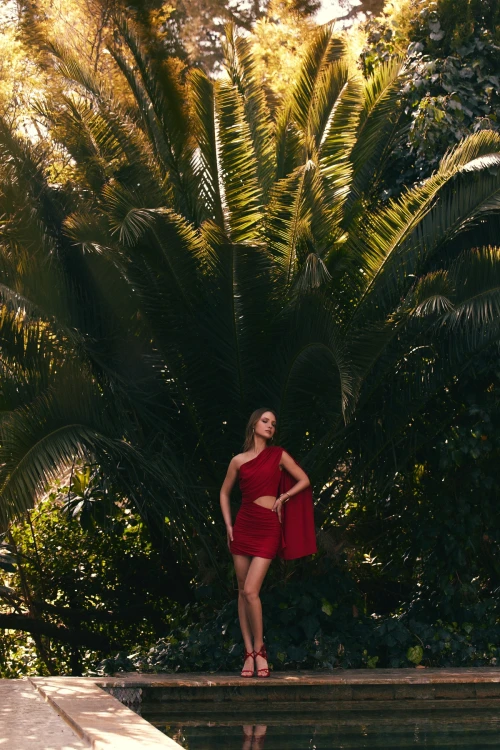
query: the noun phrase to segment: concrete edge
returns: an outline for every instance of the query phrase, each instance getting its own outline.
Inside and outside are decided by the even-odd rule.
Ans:
[[[479,684],[500,683],[500,667],[473,667],[472,668],[374,669],[341,670],[323,673],[313,672],[281,673],[271,673],[270,677],[261,680],[242,678],[238,675],[225,673],[126,673],[105,677],[80,679],[93,679],[96,684],[106,688],[169,687],[173,688],[188,687],[198,688],[211,687],[244,687],[259,685],[265,686],[308,685],[400,685]]]
[[[94,679],[82,678],[27,678],[42,697],[82,740],[86,742],[92,750],[142,750],[146,747],[150,750],[182,750],[180,745],[157,729],[144,719],[125,706],[99,686]]]

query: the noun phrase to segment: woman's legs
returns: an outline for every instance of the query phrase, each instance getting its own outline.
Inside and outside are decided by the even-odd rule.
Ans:
[[[244,740],[243,743],[242,750],[259,750],[264,747],[264,741],[267,731],[267,725],[245,725],[243,727]]]
[[[243,596],[246,603],[246,610],[253,638],[253,643],[256,650],[260,649],[263,643],[263,633],[262,608],[259,594],[263,581],[272,561],[266,558],[253,557],[250,564],[245,578],[243,590]]]
[[[263,644],[263,632],[262,609],[260,597],[260,591],[263,581],[272,561],[271,559],[255,557],[251,561],[244,583],[243,596],[246,606],[247,615],[253,637],[253,647],[255,651],[259,651]],[[267,661],[262,657],[257,657],[256,662],[257,669],[259,669],[267,667]]]
[[[252,749],[257,750],[264,747],[264,742],[267,731],[267,725],[255,725],[254,730]]]
[[[246,651],[250,653],[253,651],[253,644],[252,633],[247,613],[246,602],[244,596],[244,590],[245,580],[252,560],[251,556],[233,555],[235,570],[238,583],[238,608],[239,620],[245,648]],[[244,663],[243,669],[248,670],[253,670],[254,666],[253,661],[250,657]]]
[[[259,594],[263,581],[271,563],[271,559],[238,555],[233,555],[235,570],[238,582],[239,595],[238,602],[238,609],[240,625],[246,651],[250,652],[254,649],[259,651],[263,644],[263,633],[262,608]],[[267,668],[267,661],[261,657],[257,657],[257,668]],[[244,669],[252,669],[253,666],[248,658],[248,665],[245,661]]]
[[[252,750],[253,734],[253,725],[244,725],[243,728],[244,739],[243,743],[242,750]]]

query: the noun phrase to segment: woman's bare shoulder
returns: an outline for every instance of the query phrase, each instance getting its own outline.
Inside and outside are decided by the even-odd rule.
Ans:
[[[248,454],[246,452],[242,452],[244,453],[237,454],[232,458],[230,464],[234,467],[239,470],[239,469],[243,463],[247,461],[249,458]]]
[[[295,461],[286,450],[280,446],[279,445],[280,457],[280,466],[292,463],[296,463]]]

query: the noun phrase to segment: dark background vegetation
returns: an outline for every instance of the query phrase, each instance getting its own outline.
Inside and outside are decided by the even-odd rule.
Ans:
[[[339,468],[339,481],[319,482],[316,489],[319,553],[313,560],[274,563],[263,591],[266,637],[274,669],[357,667],[495,665],[500,657],[499,601],[500,583],[500,350],[495,342],[476,355],[409,416],[395,443],[353,475]],[[107,447],[108,466],[79,455],[65,475],[48,487],[43,500],[5,525],[0,560],[3,575],[0,612],[0,676],[13,677],[29,674],[76,674],[123,669],[198,670],[237,669],[242,655],[237,618],[234,575],[224,539],[219,518],[200,521],[192,507],[185,508],[189,542],[172,526],[167,509],[135,479],[131,481],[126,464],[112,476],[113,450]],[[408,53],[399,93],[398,125],[401,133],[374,201],[385,201],[432,174],[447,149],[470,133],[500,129],[500,5],[496,2],[428,1],[387,5],[385,14],[368,19],[358,67],[368,76],[382,63]],[[217,71],[221,64],[221,29],[206,20],[218,15],[246,28],[280,10],[255,4],[244,17],[222,4],[182,3],[166,18],[159,3],[136,6],[145,26],[156,24],[161,32],[153,41],[179,70],[198,66]],[[207,492],[216,506],[217,490],[225,472],[227,443],[221,438],[212,473],[191,476],[193,485],[203,485],[196,502],[203,505]],[[20,40],[49,21],[35,5],[22,7]],[[281,7],[286,23],[292,18],[308,32],[313,3]],[[181,455],[186,448],[179,418],[163,407],[162,417],[179,431],[177,450]],[[22,105],[10,98],[4,117],[22,118]],[[398,409],[388,383],[380,411]],[[104,328],[91,344],[105,349],[112,332]],[[50,91],[55,79],[41,58],[40,65]],[[103,35],[111,6],[100,4]],[[109,64],[102,53],[93,57],[96,70]],[[230,427],[235,435],[243,427],[243,413]],[[124,340],[121,356],[140,344]],[[280,96],[279,88],[266,91],[270,103]],[[149,343],[143,344],[148,358],[157,356]],[[487,230],[494,238],[497,225],[493,219]]]

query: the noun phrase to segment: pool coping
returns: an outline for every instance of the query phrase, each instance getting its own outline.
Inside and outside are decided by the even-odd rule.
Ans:
[[[109,677],[32,677],[28,679],[38,692],[84,741],[94,750],[136,750],[146,747],[150,750],[182,750],[180,745],[125,705],[141,704],[142,689],[155,688],[178,694],[178,689],[190,688],[209,697],[219,690],[229,689],[229,704],[237,714],[239,708],[230,698],[240,699],[248,687],[255,696],[255,689],[265,699],[267,691],[277,697],[276,690],[311,686],[320,689],[332,688],[331,699],[338,707],[341,703],[347,708],[350,702],[348,692],[343,695],[338,690],[366,688],[365,695],[374,708],[378,701],[377,689],[393,686],[393,691],[385,696],[393,706],[407,702],[416,707],[421,698],[440,697],[440,703],[446,703],[446,697],[454,698],[452,685],[474,685],[473,693],[465,697],[473,703],[475,698],[491,699],[500,702],[500,668],[495,667],[475,667],[459,669],[426,668],[420,669],[339,670],[331,672],[310,672],[276,673],[266,679],[242,678],[238,675],[221,673],[157,674],[127,673]],[[419,685],[422,690],[436,685],[436,692],[419,693]],[[196,714],[194,702],[188,707]]]
[[[38,692],[83,741],[87,742],[91,750],[142,750],[146,747],[150,750],[182,750],[180,745],[157,729],[102,688],[96,678],[46,677],[28,679]]]
[[[96,683],[104,687],[129,687],[142,686],[146,682],[152,687],[212,687],[219,686],[230,687],[254,685],[282,686],[291,684],[314,685],[338,685],[427,684],[500,683],[500,667],[469,667],[467,668],[428,668],[336,670],[325,672],[300,671],[294,672],[273,673],[267,678],[242,678],[238,674],[220,673],[125,673],[107,677],[94,678]]]

